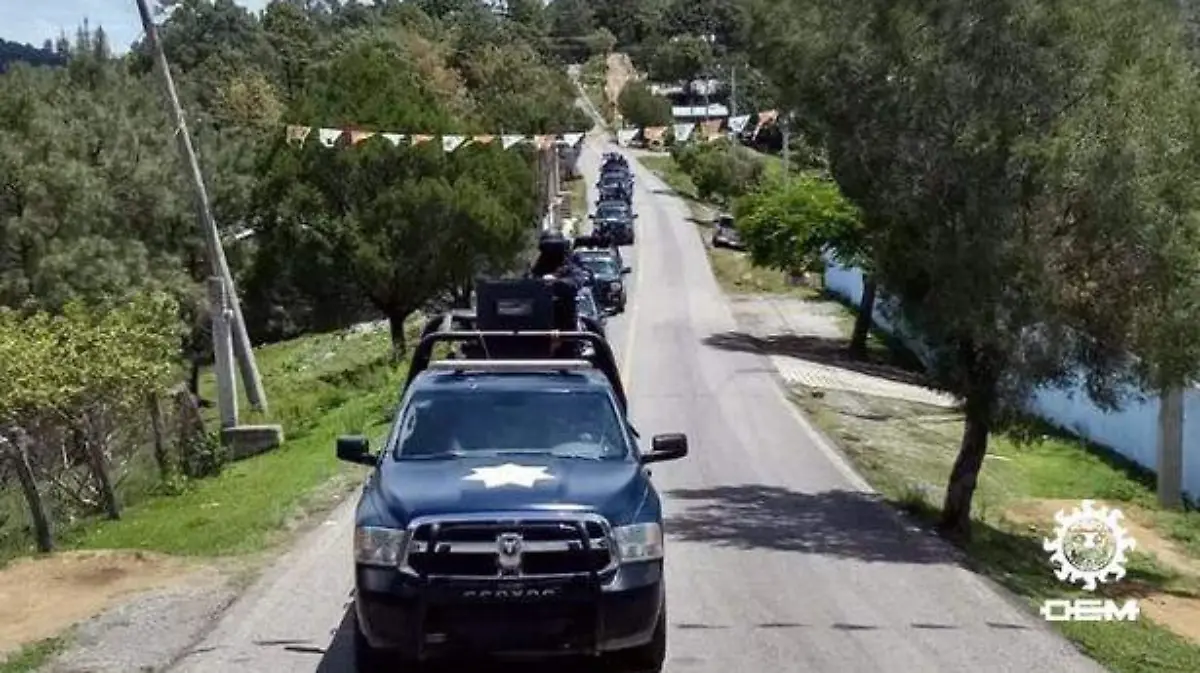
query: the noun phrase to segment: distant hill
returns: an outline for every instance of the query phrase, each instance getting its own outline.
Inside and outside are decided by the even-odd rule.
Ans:
[[[0,38],[0,72],[4,72],[10,63],[24,62],[32,65],[49,66],[63,65],[64,61],[58,54],[51,50],[10,41]]]

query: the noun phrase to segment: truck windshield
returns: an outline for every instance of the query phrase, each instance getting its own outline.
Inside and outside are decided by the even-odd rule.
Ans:
[[[451,390],[420,390],[414,393],[400,421],[401,426],[393,452],[397,460],[434,459],[481,455],[531,454],[597,460],[616,460],[624,458],[629,451],[624,427],[610,397],[602,389],[506,389],[497,390],[478,388],[458,388]]]
[[[585,268],[594,273],[607,276],[611,276],[618,275],[619,271],[615,261],[608,257],[592,256],[583,256],[580,261]]]

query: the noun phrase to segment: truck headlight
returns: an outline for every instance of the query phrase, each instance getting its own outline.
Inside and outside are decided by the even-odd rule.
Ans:
[[[661,526],[656,523],[643,523],[614,528],[614,535],[616,539],[620,562],[625,563],[663,559],[664,553],[664,540]]]
[[[355,529],[354,552],[356,562],[365,565],[384,567],[397,567],[402,560],[407,543],[407,532],[402,530],[374,527],[359,527]]]
[[[623,287],[621,281],[614,281],[610,283],[610,291],[615,292],[620,292]]]

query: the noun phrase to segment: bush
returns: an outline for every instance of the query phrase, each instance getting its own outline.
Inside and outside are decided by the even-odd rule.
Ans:
[[[856,263],[863,247],[861,220],[858,210],[844,197],[836,183],[811,175],[803,174],[739,198],[735,207],[739,232],[754,265],[795,273],[820,270],[823,266],[822,253],[828,250],[846,263]]]
[[[670,101],[664,97],[653,94],[644,82],[635,80],[626,84],[618,98],[618,108],[623,118],[627,124],[637,127],[654,127],[671,125],[673,119]]]
[[[165,294],[144,294],[125,306],[112,310],[70,302],[61,315],[42,313],[26,315],[0,307],[0,464],[12,467],[29,509],[39,548],[48,552],[53,543],[51,523],[54,517],[51,500],[42,495],[47,488],[60,502],[68,518],[81,509],[81,513],[104,512],[109,518],[120,518],[120,504],[116,494],[121,468],[134,460],[139,450],[148,446],[151,426],[158,426],[162,417],[148,412],[147,398],[153,398],[178,376],[177,359],[181,333],[177,304]],[[162,427],[153,427],[156,446],[162,442]]]
[[[749,193],[758,187],[764,177],[765,161],[753,151],[726,140],[706,144],[690,143],[672,148],[672,154],[680,169],[691,178],[697,189],[698,196],[703,199],[716,201],[728,206],[736,199]]]

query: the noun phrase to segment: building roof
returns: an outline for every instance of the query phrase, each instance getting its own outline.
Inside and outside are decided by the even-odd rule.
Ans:
[[[685,119],[723,117],[729,116],[729,110],[727,106],[717,103],[713,103],[706,107],[704,106],[676,106],[672,107],[672,116],[677,119]]]

